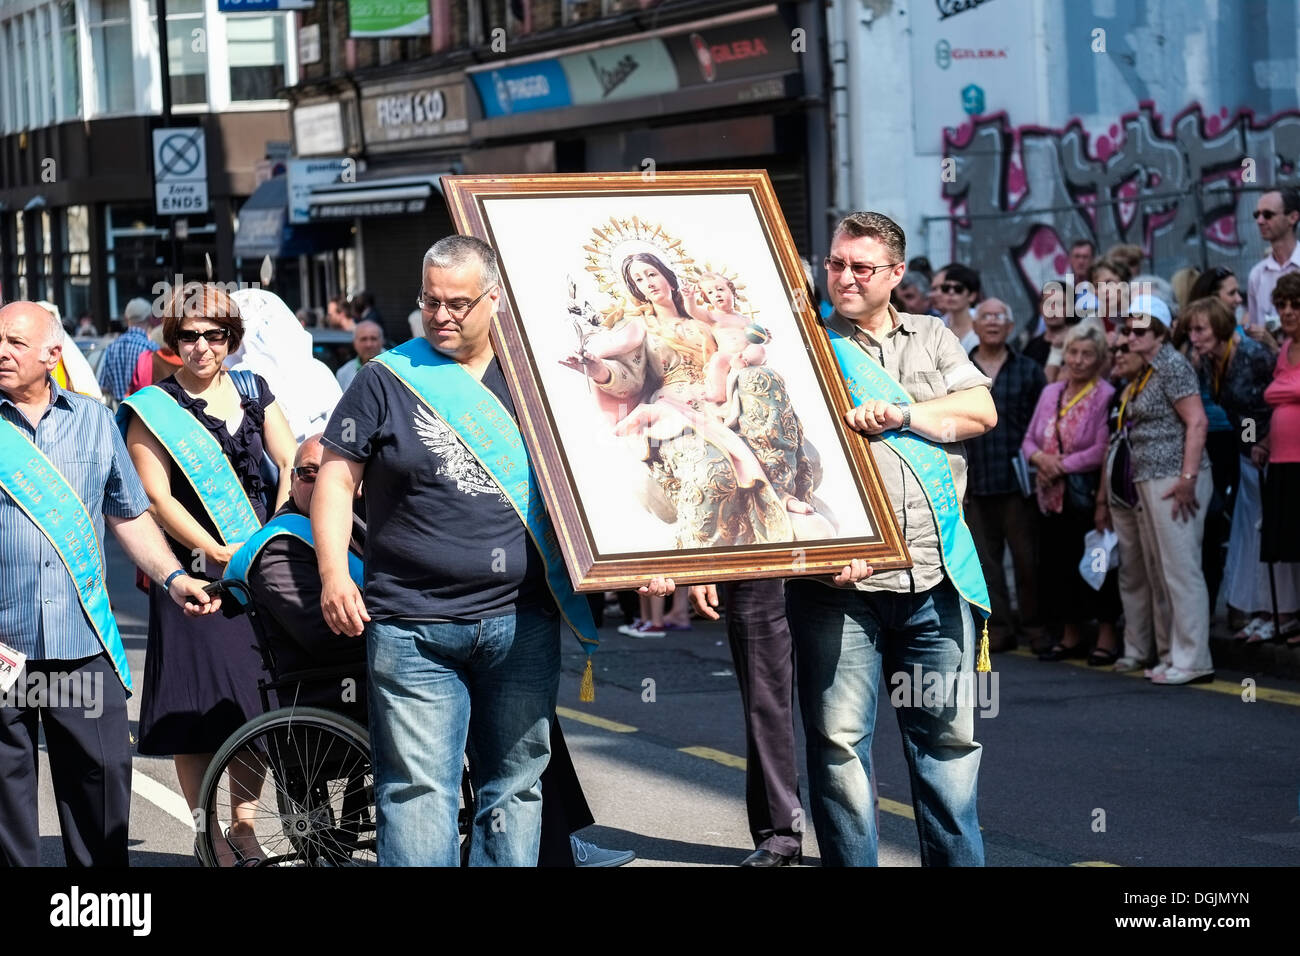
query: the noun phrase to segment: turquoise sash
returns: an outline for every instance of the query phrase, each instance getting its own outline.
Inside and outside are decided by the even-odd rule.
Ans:
[[[224,577],[238,579],[246,584],[251,566],[264,547],[277,536],[288,535],[299,539],[315,550],[314,538],[309,517],[294,513],[287,513],[275,517],[244,542],[231,558],[225,569]],[[363,585],[363,567],[361,559],[350,551],[347,556],[349,575],[360,590]],[[244,604],[244,595],[236,591],[236,598]]]
[[[908,466],[924,490],[939,531],[941,559],[945,571],[960,595],[986,618],[991,611],[986,585],[973,538],[964,520],[961,502],[958,497],[947,453],[941,445],[914,433],[891,430],[880,435]],[[911,402],[911,398],[903,387],[863,350],[833,330],[828,329],[834,351],[854,404],[859,405],[870,399],[892,402]]]
[[[54,546],[77,588],[78,597],[88,621],[108,655],[128,695],[132,692],[128,663],[104,583],[104,566],[93,520],[75,491],[49,459],[13,423],[0,419],[0,486]]]
[[[161,388],[150,386],[126,398],[119,410],[119,425],[124,431],[128,418],[122,409],[128,408],[135,412],[168,452],[194,489],[226,545],[244,542],[258,530],[260,523],[240,480],[218,443],[197,419],[182,408]]]
[[[491,391],[453,360],[440,354],[423,338],[415,338],[371,360],[384,366],[454,431],[505,494],[517,512],[547,566],[547,582],[563,618],[589,656],[600,642],[587,600],[574,592],[559,548],[558,541],[533,474],[517,424]]]

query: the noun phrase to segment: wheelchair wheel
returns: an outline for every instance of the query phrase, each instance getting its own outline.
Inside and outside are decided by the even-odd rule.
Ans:
[[[232,786],[251,811],[251,821],[266,866],[340,866],[375,865],[376,841],[373,781],[367,731],[353,720],[320,708],[283,708],[258,716],[244,725],[218,751],[205,774],[199,795],[205,823],[197,837],[200,859],[205,866],[216,866],[215,841],[222,840],[230,821]]]

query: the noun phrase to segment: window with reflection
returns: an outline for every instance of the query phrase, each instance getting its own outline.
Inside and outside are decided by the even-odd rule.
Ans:
[[[285,82],[286,19],[284,15],[258,17],[228,16],[227,21],[228,52],[231,96],[231,101],[252,101],[276,99]]]

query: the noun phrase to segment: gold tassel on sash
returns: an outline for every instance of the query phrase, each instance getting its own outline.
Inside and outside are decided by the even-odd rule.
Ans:
[[[584,703],[589,703],[594,702],[594,677],[591,657],[588,655],[584,672],[580,682],[579,695],[579,700]]]
[[[976,667],[976,672],[987,672],[991,671],[990,647],[989,642],[987,619],[983,624],[983,629],[980,641]]]

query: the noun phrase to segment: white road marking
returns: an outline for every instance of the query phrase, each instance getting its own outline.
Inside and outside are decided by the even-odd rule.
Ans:
[[[193,817],[186,801],[181,795],[136,769],[132,774],[132,790],[182,823],[189,829],[193,829]]]

